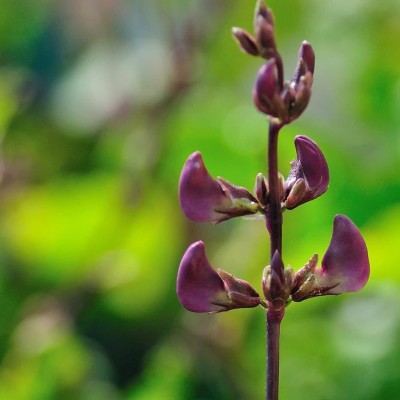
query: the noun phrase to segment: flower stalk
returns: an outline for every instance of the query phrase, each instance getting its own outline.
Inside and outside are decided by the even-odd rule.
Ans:
[[[367,283],[370,269],[367,248],[360,232],[353,222],[345,216],[337,215],[334,219],[332,237],[319,268],[317,254],[313,255],[307,263],[295,273],[291,267],[285,267],[282,248],[283,214],[316,199],[327,191],[329,184],[329,168],[323,152],[313,140],[303,135],[295,136],[294,141],[297,157],[291,163],[291,170],[286,180],[278,171],[278,140],[282,128],[300,117],[309,104],[315,64],[315,55],[310,43],[303,41],[299,49],[297,66],[291,80],[284,82],[282,57],[277,49],[274,31],[274,15],[262,0],[258,0],[254,20],[254,36],[240,28],[234,28],[232,32],[242,51],[254,57],[261,57],[264,61],[257,75],[252,95],[255,106],[269,121],[267,159],[267,178],[261,173],[257,174],[253,195],[245,188],[239,187],[220,177],[214,179],[209,173],[199,152],[194,152],[187,160],[182,171],[179,184],[179,199],[183,211],[188,218],[195,222],[221,223],[232,218],[257,214],[263,217],[269,234],[270,264],[262,270],[262,289],[265,301],[249,283],[211,265],[206,256],[204,242],[198,241],[189,246],[180,263],[177,282],[177,294],[180,302],[188,311],[215,313],[228,311],[238,308],[265,308],[267,337],[266,344],[266,400],[278,400],[279,388],[279,347],[281,322],[288,304],[326,295],[336,295],[360,290]]]

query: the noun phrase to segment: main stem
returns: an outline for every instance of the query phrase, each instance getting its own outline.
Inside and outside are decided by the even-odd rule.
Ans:
[[[269,194],[269,207],[267,213],[267,225],[270,235],[270,258],[272,258],[276,250],[282,255],[282,218],[281,199],[280,186],[278,172],[278,136],[281,125],[270,123],[269,129],[268,148],[268,172]]]
[[[282,255],[282,215],[280,185],[278,173],[278,135],[282,125],[270,123],[269,129],[268,148],[268,171],[269,193],[269,208],[267,212],[267,225],[270,235],[270,254],[271,260],[276,250]],[[279,347],[280,327],[281,321],[284,315],[284,309],[278,312],[269,307],[267,314],[267,363],[266,386],[266,400],[278,400],[279,380]]]

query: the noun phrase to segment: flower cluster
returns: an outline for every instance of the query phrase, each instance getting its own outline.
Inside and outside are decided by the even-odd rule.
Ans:
[[[288,124],[301,115],[308,105],[311,95],[315,62],[314,52],[310,44],[305,41],[301,44],[298,56],[298,62],[292,78],[284,83],[282,60],[276,46],[274,31],[274,18],[271,10],[260,0],[257,5],[254,20],[254,37],[241,28],[233,28],[233,34],[242,50],[246,53],[255,56],[259,56],[267,61],[259,70],[253,93],[253,100],[258,110],[267,115],[273,120],[277,119],[280,123]]]
[[[291,267],[285,268],[281,255],[278,250],[272,251],[270,265],[264,268],[262,278],[263,300],[257,292],[248,282],[236,278],[222,270],[213,268],[207,258],[202,241],[194,243],[186,250],[179,267],[177,283],[177,294],[182,305],[191,312],[219,312],[239,308],[247,308],[261,306],[280,312],[292,301],[299,302],[316,296],[340,294],[360,290],[366,283],[369,276],[369,261],[366,245],[359,230],[350,219],[343,215],[337,215],[334,219],[331,241],[318,268],[318,255],[313,256],[296,274]],[[277,50],[274,32],[274,18],[272,12],[259,0],[256,10],[254,24],[254,36],[239,28],[234,28],[233,33],[240,46],[246,53],[266,59],[258,74],[253,92],[253,97],[256,108],[268,116],[271,125],[279,129],[300,116],[307,106],[311,95],[315,58],[311,45],[304,41],[300,48],[297,67],[291,80],[284,82],[282,58]],[[189,219],[196,222],[219,223],[235,217],[258,214],[266,220],[269,229],[272,190],[270,181],[261,173],[256,176],[254,194],[219,177],[214,179],[207,170],[200,152],[194,152],[187,160],[181,173],[179,185],[179,197],[182,210]],[[297,135],[294,140],[296,159],[291,162],[291,168],[286,180],[280,173],[278,180],[274,179],[274,207],[277,206],[280,213],[293,209],[322,195],[329,187],[329,172],[326,158],[317,144],[305,135]]]

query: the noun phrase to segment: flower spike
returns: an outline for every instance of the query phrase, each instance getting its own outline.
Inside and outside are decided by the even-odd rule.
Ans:
[[[238,187],[221,178],[213,179],[208,172],[205,166],[201,154],[195,151],[187,160],[184,166],[180,177],[179,188],[179,195],[181,207],[188,218],[196,222],[208,222],[217,223],[235,217],[258,213],[260,209],[256,199],[243,187]]]
[[[248,282],[235,278],[230,274],[222,270],[216,270],[212,268],[206,256],[203,242],[199,241],[194,243],[188,248],[183,257],[179,268],[177,282],[177,293],[180,303],[189,311],[201,313],[206,312],[213,313],[231,310],[237,308],[247,308],[256,307],[262,302],[257,292],[252,288]]]
[[[342,293],[358,291],[363,288],[368,281],[370,270],[368,254],[365,242],[360,232],[353,222],[347,217],[343,215],[337,215],[334,220],[332,237],[328,248],[323,258],[321,267],[316,269],[317,257],[315,256],[301,269],[296,273],[292,291],[292,299],[295,301],[301,301],[311,297],[326,295],[337,295]]]
[[[291,170],[286,182],[286,187],[287,195],[285,205],[286,209],[292,209],[304,203],[314,199],[320,196],[328,189],[329,181],[329,169],[325,158],[322,152],[316,143],[306,136],[300,135],[295,137],[295,144],[297,155],[297,159],[291,162]]]

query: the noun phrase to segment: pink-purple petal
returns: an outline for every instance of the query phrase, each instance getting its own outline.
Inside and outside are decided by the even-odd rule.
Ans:
[[[295,137],[295,144],[297,155],[297,157],[301,164],[304,174],[307,183],[309,187],[313,189],[317,187],[321,184],[322,178],[322,160],[323,156],[316,143],[306,136],[300,135]]]
[[[217,223],[235,217],[258,213],[259,207],[257,200],[244,188],[236,186],[222,178],[213,179],[208,172],[205,166],[200,152],[195,152],[189,157],[184,166],[181,175],[179,185],[179,196],[181,207],[187,217],[193,221],[198,222],[208,222]]]
[[[295,137],[295,143],[297,158],[291,163],[292,167],[288,178],[286,181],[287,195],[290,199],[285,206],[289,209],[292,209],[304,203],[314,199],[320,196],[327,190],[329,183],[329,169],[325,158],[322,152],[316,143],[306,136],[300,135]],[[302,196],[300,192],[296,195],[301,199],[298,201],[293,201],[294,197],[292,191],[295,187],[295,183],[302,179],[307,183]]]
[[[337,215],[334,220],[333,233],[329,246],[322,261],[322,266],[320,270],[315,270],[318,272],[317,279],[319,286],[330,286],[337,285],[325,293],[327,294],[340,294],[340,293],[357,291],[364,287],[368,280],[370,271],[369,261],[367,248],[364,240],[360,232],[354,223],[347,217],[343,215]]]
[[[179,186],[179,196],[181,207],[187,217],[192,220],[198,222],[216,222],[221,218],[221,214],[216,209],[216,207],[221,209],[225,208],[229,205],[229,201],[219,183],[210,176],[205,166],[200,152],[194,152],[187,160],[184,166],[180,177]]]
[[[215,303],[215,301],[229,301],[229,298],[225,290],[225,286],[223,281],[215,270],[211,266],[206,256],[203,242],[199,241],[192,244],[185,253],[179,266],[177,282],[177,294],[180,302],[187,310],[200,313],[205,312],[216,312],[225,310],[224,306]]]
[[[217,312],[226,311],[237,308],[247,308],[256,307],[260,304],[261,300],[258,294],[248,282],[236,278],[232,275],[220,269],[216,271],[210,264],[206,256],[203,242],[199,241],[190,245],[183,257],[178,271],[177,286],[177,294],[180,302],[187,310],[200,313],[207,312]]]

